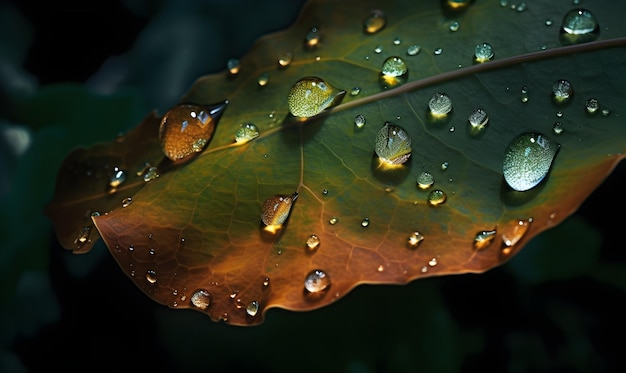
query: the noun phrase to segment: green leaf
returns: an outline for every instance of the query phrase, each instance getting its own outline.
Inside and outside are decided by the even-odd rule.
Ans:
[[[135,129],[115,141],[70,153],[59,173],[56,194],[47,211],[64,248],[85,253],[100,235],[124,272],[153,300],[173,308],[191,308],[236,325],[260,324],[267,309],[312,310],[338,300],[359,284],[403,284],[424,277],[485,271],[508,261],[533,237],[569,217],[624,156],[626,133],[620,110],[626,93],[621,82],[626,73],[625,31],[619,16],[626,6],[604,1],[590,9],[600,25],[600,31],[579,37],[562,36],[559,25],[571,6],[554,2],[511,7],[492,2],[469,2],[462,6],[450,6],[461,2],[414,2],[408,1],[313,1],[307,4],[297,21],[286,31],[262,37],[241,61],[236,75],[226,71],[199,78],[180,103],[209,106],[229,101],[225,111],[208,122],[216,126],[206,149],[175,162],[163,156],[159,139],[160,120],[181,114],[179,106],[161,118],[151,114]],[[521,147],[522,155],[543,153],[547,175],[518,192],[505,178],[508,147],[523,134],[535,134]],[[291,86],[305,77],[317,77],[336,90],[328,96],[316,85],[309,86],[314,96],[301,96],[296,104],[309,103],[318,114],[305,118],[294,117],[289,111]],[[263,204],[271,197],[292,197],[288,218],[276,232],[269,232],[261,220]],[[403,158],[384,136],[395,136],[401,128],[411,140],[409,161],[393,168],[382,167],[377,153]],[[409,75],[380,82],[384,60],[395,56],[405,61]],[[431,114],[428,103],[436,93],[445,93],[452,101],[452,112],[439,118]],[[375,8],[385,13],[387,24],[376,33],[364,33],[364,24]],[[552,97],[553,87],[561,78],[573,84],[573,95],[562,103]],[[254,123],[261,135],[244,143],[234,142],[236,131],[245,123]],[[489,115],[488,125],[476,135],[467,119],[479,107]],[[474,60],[475,46],[489,42],[496,56],[483,64]],[[317,284],[330,280],[320,292],[305,288],[306,277],[321,272]],[[417,187],[417,177],[424,171],[434,176],[434,185],[425,191]],[[445,202],[435,205],[428,202],[434,189],[444,192]],[[159,177],[144,181],[147,162],[158,169]],[[601,108],[591,115],[584,107],[590,98],[597,99]],[[126,176],[119,186],[112,187],[109,179],[123,170]],[[377,136],[386,123],[382,147],[376,151]],[[306,243],[313,234],[320,243],[311,250]],[[361,114],[366,124],[359,128],[354,121]],[[529,163],[514,157],[514,168]],[[532,163],[526,173],[535,172],[540,165]],[[293,60],[286,65],[278,62],[287,55]],[[420,53],[408,52],[413,45],[420,45]]]

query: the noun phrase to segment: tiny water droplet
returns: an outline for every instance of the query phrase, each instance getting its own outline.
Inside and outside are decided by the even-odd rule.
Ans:
[[[515,9],[518,12],[522,12],[526,10],[527,8],[527,4],[523,2],[519,4],[518,4]]]
[[[550,19],[546,19],[545,21],[545,25],[547,26],[551,26],[553,25],[553,21]]]
[[[603,108],[601,111],[601,112],[603,116],[606,116],[610,115],[611,112],[610,109],[607,108]]]
[[[409,158],[411,154],[411,140],[408,134],[404,129],[387,121],[379,131],[375,141],[375,151],[380,160],[387,165],[399,165],[405,163]]]
[[[552,95],[553,101],[557,104],[563,104],[569,101],[574,92],[573,86],[569,81],[564,79],[561,79],[556,81],[553,85],[552,90]]]
[[[335,88],[320,78],[310,76],[301,79],[291,87],[288,97],[288,104],[291,114],[296,117],[303,117],[305,118],[314,116],[320,113],[326,109],[339,103],[346,92]]]
[[[557,118],[562,118],[563,116],[563,112],[559,110],[559,112],[558,110],[555,114]]]
[[[322,190],[322,194],[324,195],[328,195],[328,191],[329,193],[328,189],[323,188],[325,189]]]
[[[447,170],[449,167],[449,162],[445,161],[441,163],[440,168],[443,172],[443,170]]]
[[[505,152],[503,164],[503,169],[504,179],[511,188],[518,191],[526,191],[536,186],[545,178],[561,145],[538,133],[529,132],[516,137],[508,146]]]
[[[529,100],[529,92],[527,86],[523,86],[520,92],[520,99],[522,103],[527,103]]]
[[[385,89],[392,88],[406,82],[408,78],[408,68],[406,63],[401,57],[395,56],[391,56],[386,59],[383,63],[379,77],[380,82],[381,86]]]
[[[355,118],[354,122],[356,127],[360,129],[361,128],[366,124],[366,122],[365,118],[362,114],[358,114]]]
[[[267,226],[280,226],[285,222],[288,217],[293,204],[298,196],[298,192],[291,195],[275,195],[266,199],[262,207],[261,220]]]
[[[239,73],[240,69],[240,62],[238,59],[234,58],[230,58],[227,62],[226,66],[229,73],[229,74],[233,75],[237,75]]]
[[[249,303],[246,308],[246,313],[250,316],[254,317],[258,312],[260,306],[258,301],[253,301]]]
[[[524,236],[528,230],[533,219],[527,219],[525,220],[513,221],[503,226],[501,236],[504,246],[511,247],[517,244]]]
[[[400,45],[401,43],[401,39],[399,37],[395,37],[397,38],[394,38],[393,43],[395,45]]]
[[[433,185],[435,181],[434,177],[430,172],[424,171],[417,176],[417,187],[423,190],[425,190],[429,188]]]
[[[563,126],[560,121],[559,123],[558,121],[554,123],[553,128],[553,132],[555,135],[559,135],[562,134],[563,130]]]
[[[449,96],[445,93],[437,92],[431,98],[428,104],[429,109],[432,116],[436,117],[440,117],[445,116],[452,110],[452,102]]]
[[[248,142],[254,139],[259,136],[259,130],[255,124],[251,123],[242,123],[237,130],[235,134],[235,142],[239,144],[243,144]]]
[[[561,40],[563,44],[573,44],[582,43],[594,40],[597,36],[599,32],[599,25],[594,15],[587,9],[571,9],[563,18],[560,31]]]
[[[264,72],[257,78],[257,82],[260,87],[262,87],[266,86],[269,82],[269,73],[265,72]]]
[[[489,230],[485,231],[481,231],[477,233],[474,239],[473,244],[474,249],[478,250],[482,250],[486,248],[492,244],[496,235],[496,230]]]
[[[151,181],[159,177],[160,175],[158,168],[156,166],[152,166],[147,169],[143,175],[143,179],[146,183],[147,182]]]
[[[317,235],[313,234],[309,236],[306,241],[306,246],[308,250],[312,251],[316,250],[319,246],[321,241],[320,242],[320,238]]]
[[[373,9],[375,10],[371,10],[368,16],[363,23],[364,31],[367,34],[373,34],[378,32],[382,30],[386,25],[387,21],[387,17],[383,11],[378,9]]]
[[[490,60],[494,57],[494,53],[492,45],[488,43],[480,43],[475,46],[474,51],[474,58],[476,62],[482,63]]]
[[[119,186],[126,180],[127,176],[126,172],[118,167],[114,167],[113,173],[109,180],[109,187],[113,190],[114,190]]]
[[[370,221],[369,218],[366,217],[362,219],[361,224],[362,227],[368,227],[370,225]]]
[[[293,56],[292,53],[288,52],[283,52],[279,54],[278,59],[278,63],[280,67],[286,67],[290,65],[293,60]]]
[[[174,161],[187,157],[193,153],[202,151],[212,136],[216,125],[224,111],[229,101],[220,103],[206,106],[202,105],[188,104],[182,104],[175,106],[168,111],[162,118],[159,129],[159,137],[163,151],[167,157]]]
[[[433,267],[437,265],[438,263],[437,258],[433,257],[433,258],[429,260],[428,265],[431,267]]]
[[[428,201],[429,205],[434,206],[436,206],[442,204],[446,201],[447,197],[446,193],[439,189],[438,189],[431,191],[428,197]]]
[[[443,53],[443,49],[441,48],[435,48],[433,53],[435,54],[433,55],[441,55]]]
[[[157,282],[156,272],[153,270],[148,270],[146,273],[146,280],[151,284],[153,284]]]
[[[206,290],[202,289],[195,291],[190,298],[192,305],[198,308],[203,310],[207,308],[208,308],[211,303],[211,297],[210,293]]]
[[[338,222],[338,218],[336,217],[331,217],[329,220],[329,224],[334,225]]]
[[[406,52],[408,56],[414,56],[418,54],[421,50],[421,47],[418,45],[411,45],[407,48],[407,52]]]
[[[585,108],[586,112],[590,114],[593,114],[597,112],[597,111],[600,107],[598,100],[594,98],[590,98],[586,101]]]
[[[420,232],[416,231],[410,234],[407,241],[409,248],[414,249],[420,246],[423,240],[424,240],[424,237]]]
[[[361,88],[357,87],[353,87],[350,92],[351,97],[352,96],[356,96],[359,95],[360,91],[361,93]]]
[[[304,286],[307,291],[311,293],[317,293],[322,291],[326,289],[330,286],[330,278],[327,273],[320,269],[316,269],[308,273],[306,277],[304,282]]]
[[[137,177],[138,176],[141,176],[152,166],[151,163],[146,161],[136,172]]]
[[[269,277],[265,277],[262,283],[262,285],[265,289],[266,288],[270,285],[270,279]]]
[[[79,232],[76,239],[74,240],[74,244],[79,248],[83,246],[85,243],[90,242],[89,236],[91,232],[92,227],[90,226],[83,226]]]
[[[374,48],[374,52],[377,54],[378,54],[382,53],[383,49],[384,48],[380,45],[378,45]]]
[[[489,120],[489,118],[485,110],[480,108],[476,108],[470,115],[468,119],[470,126],[470,133],[474,135],[483,132],[487,125]]]
[[[455,32],[458,31],[460,27],[460,23],[458,21],[454,21],[449,24],[449,29],[451,32]]]
[[[316,27],[312,27],[307,33],[305,37],[304,44],[305,48],[311,50],[316,48],[320,45],[321,39],[321,34],[320,30]]]
[[[132,201],[132,197],[127,197],[122,200],[122,206],[123,208],[127,207],[132,204],[133,200]]]

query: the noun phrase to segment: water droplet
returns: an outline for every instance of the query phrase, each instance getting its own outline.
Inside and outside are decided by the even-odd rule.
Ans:
[[[315,250],[319,247],[320,243],[320,239],[317,235],[313,234],[314,235],[310,235],[306,241],[306,245],[307,249],[311,251]]]
[[[298,117],[311,117],[320,113],[324,110],[339,103],[345,94],[345,90],[340,90],[335,88],[320,78],[309,76],[300,80],[293,85],[288,96],[288,101],[289,109],[292,115]]]
[[[440,168],[443,171],[448,169],[449,167],[449,162],[445,161],[441,163]]]
[[[354,123],[356,127],[360,129],[361,128],[365,125],[366,121],[364,116],[362,114],[358,114],[355,118]]]
[[[529,99],[529,92],[527,86],[523,86],[520,92],[520,99],[522,103],[527,103]]]
[[[132,197],[127,197],[122,200],[122,206],[123,208],[127,207],[132,204],[133,200],[132,201]]]
[[[204,310],[210,306],[211,302],[211,296],[209,292],[205,290],[201,289],[196,291],[192,294],[190,301],[191,300],[192,305],[200,309]]]
[[[431,191],[428,197],[428,203],[432,206],[436,206],[442,204],[446,201],[447,197],[446,193],[439,189],[438,189]]]
[[[480,108],[476,108],[470,115],[468,119],[470,126],[470,132],[475,135],[482,132],[486,127],[488,123],[489,119],[488,115],[484,110]]]
[[[244,123],[240,125],[235,134],[235,142],[239,144],[243,144],[254,139],[259,136],[259,130],[255,124],[251,123]]]
[[[546,19],[545,21],[545,25],[547,26],[551,26],[553,25],[553,21],[550,19]]]
[[[600,107],[599,102],[598,100],[594,98],[591,98],[587,100],[585,105],[585,109],[587,113],[592,114],[596,113],[597,111]]]
[[[254,317],[258,312],[260,306],[258,301],[253,301],[249,303],[246,308],[246,313],[250,316]]]
[[[269,82],[269,73],[265,72],[264,72],[257,78],[257,82],[260,87],[262,87],[266,86]]]
[[[474,58],[476,62],[482,63],[490,60],[494,57],[494,53],[493,48],[490,43],[480,43],[475,46],[474,51]]]
[[[558,121],[554,123],[553,128],[553,132],[555,135],[559,135],[562,134],[563,130],[564,130],[562,125],[560,121],[559,123]]]
[[[238,59],[234,58],[230,58],[227,62],[226,66],[229,73],[229,74],[233,75],[237,75],[239,73],[240,69],[240,62]]]
[[[327,273],[320,269],[316,269],[308,273],[306,277],[304,282],[304,286],[307,291],[311,293],[317,293],[322,291],[326,289],[330,286],[330,278]]]
[[[146,273],[146,280],[151,284],[153,284],[157,282],[156,272],[153,270],[148,270]]]
[[[383,49],[384,48],[380,45],[379,45],[374,48],[374,52],[378,54],[382,53]]]
[[[331,217],[329,220],[329,224],[334,225],[338,222],[338,218],[336,217]]]
[[[408,77],[408,68],[405,61],[401,57],[395,56],[391,56],[384,61],[382,67],[381,72],[379,76],[381,86],[385,89],[392,88],[398,85],[402,84],[406,82]]]
[[[328,189],[323,188],[325,189],[322,190],[322,194],[324,195],[328,195],[328,191],[329,193]]]
[[[370,225],[370,221],[369,218],[366,217],[362,219],[361,224],[362,227],[368,227]]]
[[[312,27],[306,34],[304,42],[305,48],[311,50],[317,48],[320,44],[321,38],[321,34],[320,30],[316,27]]]
[[[428,265],[431,267],[433,267],[437,265],[438,263],[437,258],[433,257],[433,258],[429,260]]]
[[[518,12],[522,12],[526,10],[527,8],[527,4],[523,2],[519,4],[518,4],[515,9]]]
[[[464,8],[471,4],[473,0],[447,0],[446,4],[450,9],[459,10]]]
[[[606,116],[610,115],[611,112],[610,109],[607,108],[603,108],[601,111],[601,112],[603,116]]]
[[[492,244],[496,235],[496,230],[490,230],[486,231],[481,231],[477,233],[474,239],[473,244],[474,249],[478,250],[482,250],[486,248]]]
[[[76,239],[74,240],[74,244],[79,248],[81,247],[86,243],[90,242],[92,240],[89,238],[91,231],[92,227],[90,226],[83,226],[79,232]]]
[[[263,279],[262,286],[265,288],[269,287],[270,283],[270,278],[268,277],[266,277]]]
[[[408,134],[404,129],[387,121],[378,133],[375,142],[375,151],[380,160],[386,165],[399,165],[405,163],[409,158],[411,154],[411,140]]]
[[[357,87],[353,87],[350,92],[351,97],[352,96],[356,96],[359,95],[360,91],[361,93],[361,88]]]
[[[115,189],[119,186],[126,180],[127,176],[126,172],[118,167],[114,167],[113,173],[109,180],[109,184],[110,190],[115,191]]]
[[[202,151],[212,136],[215,129],[216,124],[226,108],[228,101],[206,106],[202,105],[188,104],[181,104],[173,107],[163,116],[160,124],[159,133],[162,149],[166,156],[174,161],[181,159],[188,156],[193,153]]]
[[[416,231],[410,234],[408,238],[407,243],[409,247],[410,248],[414,249],[420,246],[420,245],[424,239],[424,237],[420,232]]]
[[[563,117],[563,112],[559,110],[559,112],[558,110],[555,114],[557,118],[559,118]]]
[[[407,55],[411,56],[415,56],[416,55],[421,51],[421,47],[418,45],[412,45],[407,48]]]
[[[561,79],[556,81],[553,85],[552,90],[552,95],[553,101],[557,104],[563,104],[569,101],[574,92],[572,85],[568,80]]]
[[[563,18],[561,26],[561,42],[565,44],[573,44],[582,43],[594,40],[597,36],[599,32],[599,25],[594,15],[589,11],[585,9],[571,9]]]
[[[382,30],[386,26],[387,20],[386,16],[383,11],[378,9],[375,9],[370,12],[363,25],[364,27],[364,32],[367,34],[373,34],[378,32]]]
[[[541,134],[529,132],[521,135],[514,139],[508,146],[505,152],[503,164],[503,172],[505,180],[512,189],[519,191],[526,191],[538,185],[545,177],[549,171],[560,145]]]
[[[452,110],[452,102],[449,96],[445,93],[437,92],[431,98],[428,104],[429,109],[432,116],[436,117],[440,117],[445,116]]]
[[[423,190],[425,190],[429,188],[433,185],[435,181],[434,177],[430,172],[424,171],[417,176],[417,187]]]
[[[278,228],[285,222],[288,217],[293,204],[298,196],[298,192],[291,195],[275,195],[267,199],[264,203],[262,207],[261,220],[266,226],[271,227]]]
[[[293,56],[292,53],[288,52],[283,52],[279,54],[278,59],[278,63],[280,67],[286,67],[290,65],[293,60]]]
[[[395,37],[397,38],[394,38],[393,43],[395,45],[400,45],[401,43],[401,39],[399,37]]]
[[[160,175],[158,168],[156,166],[152,166],[147,169],[143,175],[143,179],[146,183],[147,182],[151,181],[159,177]]]
[[[526,220],[520,220],[511,222],[503,226],[501,235],[502,239],[504,245],[510,248],[518,243],[524,236],[528,230],[533,219],[528,219]]]
[[[455,32],[459,30],[460,25],[458,21],[454,21],[450,23],[449,28],[449,29],[451,32]]]
[[[435,48],[433,52],[435,56],[436,55],[441,55],[443,53],[443,49],[441,48]]]

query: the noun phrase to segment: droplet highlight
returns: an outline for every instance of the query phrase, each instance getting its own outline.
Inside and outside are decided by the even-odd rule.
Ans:
[[[362,114],[358,114],[355,118],[354,123],[356,127],[356,128],[360,129],[366,124],[366,120],[364,116]]]
[[[408,134],[404,129],[387,121],[378,133],[375,142],[375,152],[384,165],[400,165],[404,163],[410,158],[411,152],[411,140]]]
[[[541,134],[532,132],[528,132],[521,135],[514,139],[508,146],[505,152],[503,164],[503,172],[506,183],[513,189],[519,191],[526,191],[531,189],[538,185],[547,175],[552,165],[554,159],[560,147],[560,145]]]
[[[311,76],[302,79],[295,83],[290,90],[288,97],[288,104],[291,114],[296,117],[308,118],[317,115],[326,109],[339,103],[345,94],[345,90],[340,90],[332,86],[320,78]]]
[[[599,102],[598,100],[594,98],[591,98],[587,100],[585,105],[585,109],[588,114],[595,114],[598,110],[600,107]]]
[[[246,313],[250,316],[254,317],[258,313],[260,306],[258,301],[253,301],[249,303],[246,308]]]

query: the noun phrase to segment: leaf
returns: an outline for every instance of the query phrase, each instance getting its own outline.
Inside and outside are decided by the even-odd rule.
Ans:
[[[626,92],[621,81],[626,74],[625,31],[617,14],[624,14],[624,6],[609,2],[595,3],[592,11],[602,28],[596,41],[567,39],[560,34],[560,23],[570,7],[554,2],[512,8],[492,2],[469,2],[468,6],[450,7],[458,2],[362,1],[310,1],[290,29],[261,38],[241,61],[236,75],[225,71],[199,78],[180,102],[205,105],[229,101],[205,150],[176,163],[164,157],[158,139],[160,117],[149,115],[138,127],[117,140],[70,153],[59,172],[56,193],[47,210],[62,245],[75,252],[87,252],[100,234],[123,271],[152,299],[171,308],[191,308],[236,325],[261,324],[267,309],[274,307],[303,311],[329,305],[360,284],[403,284],[424,277],[473,272],[480,273],[506,262],[537,234],[556,225],[572,214],[624,156],[626,133],[620,110]],[[548,162],[549,174],[527,192],[514,191],[502,177],[508,144],[524,133],[536,133],[534,141],[555,143],[556,157]],[[287,100],[292,86],[304,77],[318,77],[345,94],[329,108],[309,118],[292,117]],[[375,150],[377,134],[387,121],[407,132],[412,142],[409,161],[390,170],[380,166]],[[275,233],[267,231],[260,217],[265,200],[278,195],[294,197],[286,220]],[[391,85],[378,79],[385,58],[399,56],[409,68],[406,82]],[[452,112],[437,119],[428,111],[429,98],[441,91],[452,99]],[[556,80],[566,78],[574,87],[573,97],[561,104],[550,97]],[[478,136],[471,132],[467,117],[478,107],[489,115],[488,125]],[[364,22],[375,8],[383,11],[388,22],[376,33],[364,33]],[[244,144],[234,142],[235,132],[244,123],[255,123],[261,135]],[[487,42],[493,46],[496,58],[486,63],[473,62],[475,45]],[[426,191],[416,187],[417,176],[425,170],[434,176],[434,186]],[[321,291],[306,290],[305,279],[312,273],[321,274],[312,285],[327,284]],[[436,188],[445,193],[445,203],[429,205],[429,193]],[[158,168],[159,178],[143,181],[146,162]],[[597,99],[602,109],[591,115],[584,108],[589,98]],[[112,191],[109,178],[125,170],[126,179]],[[314,234],[320,243],[311,250],[306,243]],[[353,124],[359,114],[367,121],[361,129]],[[422,48],[415,56],[406,51],[414,44]],[[281,66],[278,58],[290,56],[293,62]],[[450,31],[453,20],[459,23],[458,31]],[[554,130],[557,121],[563,133]]]

